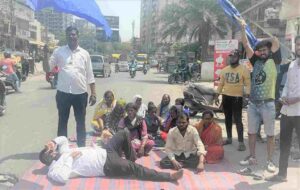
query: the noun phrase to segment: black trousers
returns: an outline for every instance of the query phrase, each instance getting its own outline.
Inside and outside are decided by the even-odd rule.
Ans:
[[[199,156],[198,156],[194,154],[190,154],[190,156],[186,158],[184,154],[183,153],[179,156],[176,156],[175,154],[175,160],[182,164],[182,167],[185,168],[196,168],[198,166],[199,160]],[[167,155],[166,157],[161,160],[160,163],[160,167],[164,169],[174,169],[174,167],[171,161]]]
[[[107,158],[104,167],[104,172],[106,176],[111,177],[134,177],[138,179],[144,180],[157,181],[172,181],[171,177],[169,173],[161,172],[157,172],[156,170],[150,169],[138,164],[134,163],[135,159],[136,159],[135,152],[132,148],[128,130],[121,130],[116,133],[108,143],[106,147],[107,153]],[[120,147],[125,154],[126,159],[121,158],[121,154]]]
[[[57,106],[59,119],[58,124],[58,129],[57,136],[66,136],[67,138],[67,127],[70,111],[71,105],[73,108],[76,122],[77,142],[78,147],[85,147],[86,133],[85,120],[88,95],[87,93],[79,94],[72,94],[66,93],[59,91],[58,90],[56,96],[56,100]]]
[[[224,112],[225,116],[225,121],[227,136],[227,138],[232,138],[232,129],[233,117],[236,125],[238,136],[238,141],[240,142],[244,142],[243,133],[242,113],[243,99],[242,97],[235,97],[231,96],[223,95],[223,100],[222,98]]]
[[[290,153],[291,144],[292,140],[292,136],[294,128],[295,128],[298,139],[299,147],[300,145],[300,116],[289,116],[283,115],[281,116],[280,127],[280,148],[279,167],[279,171],[278,175],[286,177],[287,175],[288,161]]]

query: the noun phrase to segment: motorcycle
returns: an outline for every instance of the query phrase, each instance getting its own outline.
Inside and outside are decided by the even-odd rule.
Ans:
[[[143,72],[146,76],[148,69],[146,68],[148,67],[144,65],[143,68]]]
[[[18,91],[17,85],[18,85],[16,81],[10,76],[9,77],[6,73],[2,72],[7,69],[7,66],[2,66],[2,67],[0,71],[0,80],[2,80],[4,82],[6,91],[7,93],[10,90]],[[20,80],[19,83],[20,85]]]
[[[51,72],[47,72],[46,75],[46,81],[50,83],[52,89],[56,89],[58,77],[59,70],[58,67],[54,67],[52,71]]]
[[[175,69],[168,77],[168,83],[171,84],[182,82],[183,82],[182,73],[177,70],[179,69]]]
[[[214,112],[215,113],[221,113],[223,112],[221,104],[219,107],[213,105],[214,103],[214,98],[216,94],[216,92],[213,88],[209,88],[201,85],[190,84],[184,91],[183,93],[185,102],[185,106],[189,108],[190,110],[190,116],[195,116],[198,112],[202,112],[206,110],[210,110]]]
[[[129,69],[130,77],[133,78],[136,76],[136,67],[132,66],[131,65]]]

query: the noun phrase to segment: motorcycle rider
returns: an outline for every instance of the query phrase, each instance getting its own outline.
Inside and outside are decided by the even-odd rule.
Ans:
[[[136,71],[137,65],[136,61],[133,59],[132,60],[129,66],[130,71],[131,73],[131,69],[134,69],[134,73]]]
[[[15,87],[16,92],[20,92],[19,87],[20,89],[20,80],[15,72],[15,70],[16,62],[11,58],[11,54],[8,52],[4,52],[4,59],[0,62],[0,66],[5,74],[7,75],[7,80],[12,81],[13,81],[14,89]]]
[[[189,80],[189,68],[187,63],[185,59],[183,58],[180,59],[180,64],[178,65],[178,69],[179,73],[181,76],[183,80],[183,82],[185,82]]]

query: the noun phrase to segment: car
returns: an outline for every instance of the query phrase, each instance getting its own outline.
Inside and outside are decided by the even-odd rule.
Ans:
[[[127,61],[118,61],[120,62],[116,63],[119,67],[119,72],[128,72],[129,70],[129,65]]]
[[[111,66],[105,58],[104,56],[100,55],[90,55],[93,69],[93,73],[96,78],[97,75],[101,75],[106,78],[106,77],[110,77],[112,71],[111,70]]]

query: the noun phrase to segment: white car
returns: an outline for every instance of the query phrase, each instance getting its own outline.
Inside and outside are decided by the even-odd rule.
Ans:
[[[119,66],[119,72],[128,72],[129,70],[129,65],[127,61],[120,61],[117,63],[115,64]]]

